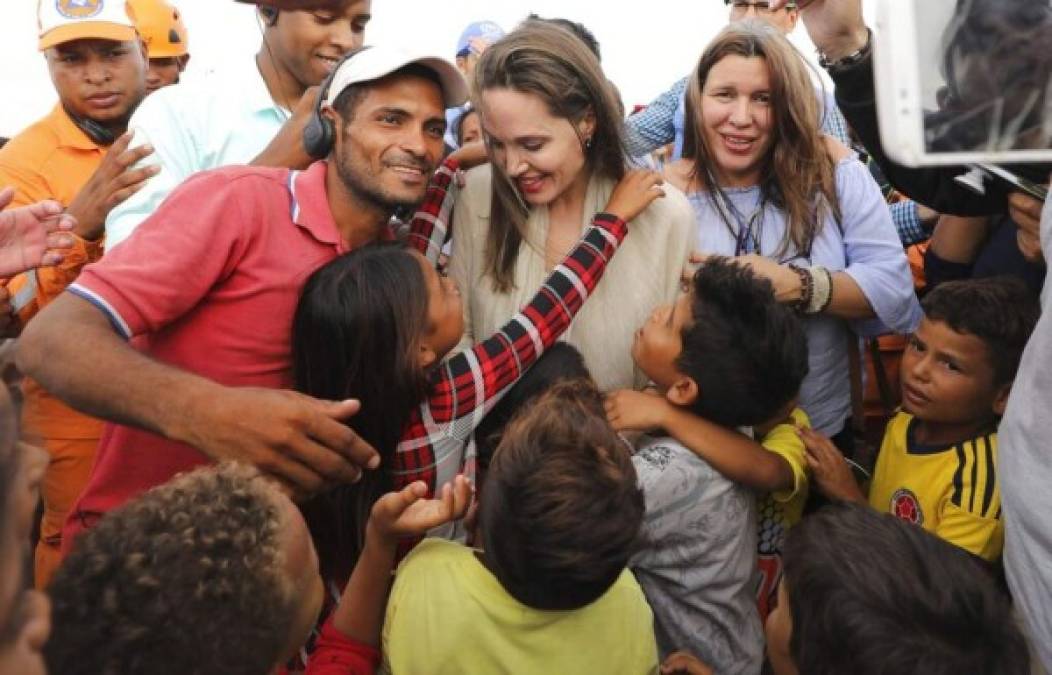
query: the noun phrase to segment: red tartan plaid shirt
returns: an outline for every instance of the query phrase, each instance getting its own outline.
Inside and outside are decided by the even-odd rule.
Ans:
[[[391,471],[395,490],[417,480],[424,480],[432,493],[461,472],[473,478],[473,459],[466,454],[473,433],[486,414],[542,354],[561,337],[600,280],[607,265],[628,232],[626,223],[614,215],[598,212],[573,250],[555,267],[529,303],[488,339],[477,343],[473,349],[452,356],[432,373],[429,397],[413,412],[398,446]],[[436,264],[450,229],[455,190],[450,189],[458,167],[454,159],[442,165],[432,179],[426,198],[412,222],[407,242]]]

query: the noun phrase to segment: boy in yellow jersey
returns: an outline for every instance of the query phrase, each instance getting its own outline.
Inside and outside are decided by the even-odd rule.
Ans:
[[[902,409],[888,424],[866,500],[844,460],[828,440],[808,429],[800,432],[808,448],[808,460],[819,488],[832,498],[865,503],[913,523],[989,562],[1000,559],[1004,539],[1000,491],[996,476],[997,430],[1023,350],[1039,314],[1037,303],[1020,281],[1006,277],[944,283],[929,293],[923,301],[925,316],[915,334],[911,336],[901,364]]]

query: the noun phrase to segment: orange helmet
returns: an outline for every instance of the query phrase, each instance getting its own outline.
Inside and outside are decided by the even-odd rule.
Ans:
[[[188,32],[181,18],[181,12],[165,0],[128,0],[127,4],[139,33],[146,44],[149,58],[166,58],[182,56],[188,54]]]

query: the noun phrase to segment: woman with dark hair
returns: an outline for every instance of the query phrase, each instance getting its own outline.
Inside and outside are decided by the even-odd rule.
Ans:
[[[529,20],[485,51],[476,69],[475,108],[480,113],[490,164],[468,173],[465,186],[456,198],[453,220],[455,228],[450,272],[464,293],[465,347],[495,331],[537,290],[552,267],[567,253],[594,215],[600,211],[626,169],[621,119],[613,92],[594,54],[571,32],[546,22]],[[679,277],[688,253],[691,218],[689,205],[678,190],[669,190],[666,198],[649,205],[637,218],[619,254],[609,267],[608,278],[576,319],[565,340],[580,350],[602,391],[646,384],[629,356],[633,335],[655,307],[673,301],[679,286]]]
[[[800,404],[816,429],[833,438],[845,431],[851,410],[850,355],[853,329],[860,332],[911,331],[920,319],[908,263],[877,185],[851,151],[820,133],[818,108],[805,61],[782,35],[759,21],[731,23],[705,50],[689,81],[687,96],[687,121],[683,159],[666,169],[666,179],[685,190],[696,215],[696,243],[701,254],[735,256],[772,282],[779,301],[794,304],[806,315],[810,372],[802,384]],[[849,432],[836,439],[850,455]]]

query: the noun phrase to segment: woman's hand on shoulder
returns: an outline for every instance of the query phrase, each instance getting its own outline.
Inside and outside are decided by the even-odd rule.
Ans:
[[[658,172],[644,169],[630,170],[617,184],[607,204],[605,211],[627,222],[632,220],[648,207],[655,199],[665,196],[665,190],[661,187],[664,181],[662,177]]]

